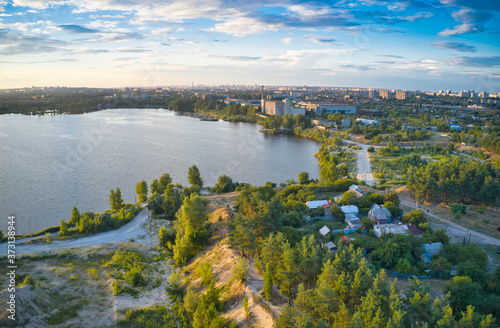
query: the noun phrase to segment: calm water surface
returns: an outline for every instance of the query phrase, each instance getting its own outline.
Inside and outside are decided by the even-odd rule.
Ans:
[[[73,206],[77,206],[81,211],[89,210],[101,212],[109,207],[107,203],[110,189],[120,187],[125,202],[135,202],[135,184],[144,179],[149,183],[168,171],[174,181],[187,185],[187,171],[194,163],[200,170],[206,186],[214,186],[219,175],[227,174],[235,181],[261,185],[268,181],[279,183],[296,177],[300,171],[308,171],[311,177],[317,178],[319,173],[317,159],[312,155],[319,150],[319,144],[311,140],[280,136],[268,136],[258,132],[259,125],[245,123],[215,122],[206,122],[187,116],[180,116],[171,111],[159,109],[116,109],[79,115],[36,116],[0,115],[0,229],[6,232],[8,215],[17,215],[17,233],[27,233],[29,220],[34,232],[68,219]]]

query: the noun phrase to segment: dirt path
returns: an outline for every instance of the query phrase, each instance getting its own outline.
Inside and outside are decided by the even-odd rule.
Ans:
[[[373,175],[371,171],[371,166],[368,152],[367,150],[370,146],[347,140],[344,140],[344,142],[357,145],[363,149],[359,150],[352,150],[356,153],[357,159],[357,174],[356,178],[359,180],[363,180],[368,184],[366,185],[372,186],[376,184],[376,179]],[[379,145],[375,147],[380,147]]]
[[[118,229],[86,237],[65,241],[56,241],[50,244],[38,244],[32,245],[25,243],[26,240],[17,241],[15,250],[17,255],[43,252],[82,246],[92,246],[110,242],[123,242],[138,238],[147,234],[146,224],[148,219],[148,211],[146,209],[141,212],[130,222],[124,226]],[[7,255],[7,243],[2,243],[0,246],[0,255]]]
[[[483,244],[489,244],[493,245],[500,246],[500,239],[495,238],[470,229],[464,227],[458,224],[446,219],[440,217],[430,211],[426,213],[427,215],[438,220],[439,228],[445,228],[450,235],[454,235],[456,241],[458,239],[462,240],[467,234],[469,232],[471,236],[471,241],[476,243]],[[405,199],[401,199],[401,204],[418,210],[418,206],[416,205],[414,200]]]

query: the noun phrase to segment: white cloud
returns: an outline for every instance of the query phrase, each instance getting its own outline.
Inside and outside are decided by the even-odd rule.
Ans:
[[[151,34],[154,35],[163,35],[168,34],[172,32],[172,27],[167,27],[163,28],[159,28],[154,30],[152,30]]]
[[[242,37],[267,31],[277,31],[282,26],[279,24],[273,24],[265,23],[254,18],[248,17],[236,17],[232,18],[228,18],[225,22],[215,24],[213,28],[205,29],[205,31],[210,32],[217,32],[231,35],[239,37]]]
[[[469,33],[475,33],[480,32],[480,28],[479,30],[474,24],[467,23],[455,26],[453,29],[446,29],[438,33],[438,35],[447,37],[450,36],[459,35]]]

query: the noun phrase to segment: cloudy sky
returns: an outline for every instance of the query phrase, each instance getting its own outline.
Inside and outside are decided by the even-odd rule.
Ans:
[[[455,0],[367,1],[242,0],[0,0],[0,88],[12,88],[28,86],[82,86],[95,87],[152,86],[208,84],[319,85],[431,90],[443,89],[500,92],[500,0]]]

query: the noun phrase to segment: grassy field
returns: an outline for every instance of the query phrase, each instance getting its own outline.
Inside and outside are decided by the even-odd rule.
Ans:
[[[454,214],[448,205],[441,203],[434,207],[434,205],[432,211],[440,217],[456,222],[463,226],[488,235],[493,237],[500,238],[500,233],[496,230],[500,225],[500,211],[490,208],[485,208],[482,211],[482,207],[471,205],[467,206],[467,214],[462,215],[457,221]],[[478,208],[482,213],[478,213]]]

